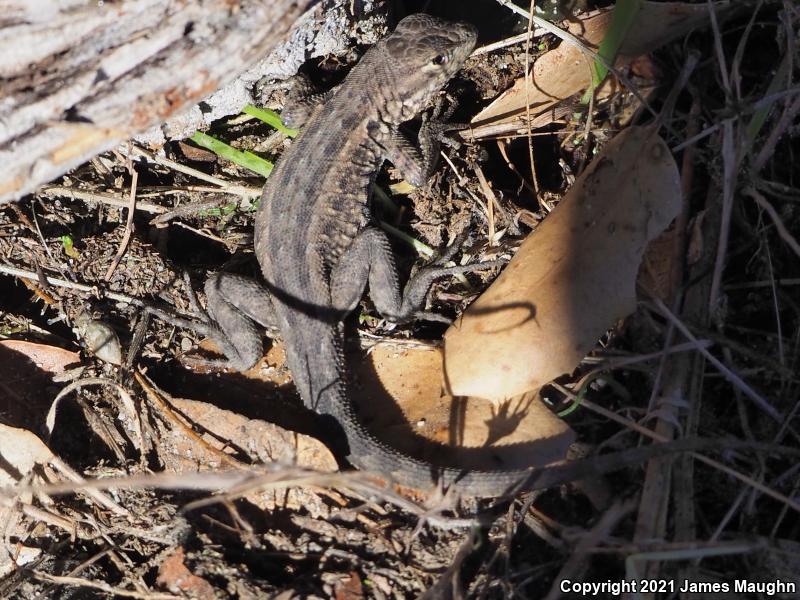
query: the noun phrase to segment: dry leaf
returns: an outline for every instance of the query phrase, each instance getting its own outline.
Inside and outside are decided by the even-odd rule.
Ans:
[[[70,351],[50,345],[31,342],[20,340],[1,340],[0,347],[13,351],[26,357],[35,364],[38,368],[53,374],[64,372],[66,366],[71,364],[80,362],[80,356],[75,352]]]
[[[710,22],[710,8],[714,10],[717,19],[721,19],[736,8],[737,3],[725,0],[718,2],[713,2],[711,7],[706,3],[668,2],[659,2],[647,1],[643,3],[620,48],[620,55],[633,56],[650,52],[682,36],[699,27],[703,27]]]
[[[0,488],[6,487],[11,488],[21,479],[29,474],[36,465],[47,464],[54,456],[48,447],[35,435],[29,431],[13,427],[0,423]],[[0,578],[5,576],[35,559],[41,554],[41,549],[24,545],[21,541],[28,539],[29,525],[21,522],[21,513],[17,507],[17,502],[31,503],[33,497],[29,492],[13,500],[0,498],[0,520],[3,524],[4,534],[7,540],[15,538],[21,540],[14,544],[6,545],[6,551],[0,552]]]
[[[679,235],[678,231],[673,227],[664,232],[649,243],[646,249],[638,277],[639,284],[669,305],[674,292],[672,283],[676,265],[674,261],[683,259],[676,252]]]
[[[177,547],[174,552],[165,558],[158,568],[157,584],[173,593],[185,593],[194,598],[211,600],[216,597],[213,586],[207,581],[191,572],[185,564],[185,553],[183,547]]]
[[[81,359],[77,353],[49,345],[19,340],[2,340],[0,344],[0,399],[5,422],[33,431],[38,431],[45,421],[47,413],[59,389],[53,384],[52,375],[62,373],[68,365],[79,363]]]
[[[680,181],[676,165],[664,141],[650,129],[630,127],[611,141],[578,179],[559,205],[523,244],[515,257],[492,285],[447,332],[445,338],[445,375],[451,394],[501,400],[535,389],[565,373],[570,373],[612,323],[635,310],[635,279],[646,244],[664,230],[677,214],[681,205]]]
[[[172,407],[198,428],[210,432],[202,437],[208,446],[220,450],[226,447],[238,447],[266,463],[275,462],[323,471],[335,471],[338,467],[335,459],[328,448],[319,441],[309,436],[295,433],[258,419],[251,419],[231,411],[221,409],[204,402],[177,398],[171,398]],[[188,436],[180,427],[161,428],[157,453],[167,469],[179,473],[188,471],[195,472],[201,466],[219,469],[221,456]],[[286,490],[256,491],[245,496],[249,501],[268,511],[278,505],[293,509],[305,508],[313,516],[323,516],[327,514],[327,506],[312,490],[301,488],[293,488]]]
[[[47,446],[35,435],[29,431],[5,425],[0,422],[0,486],[12,486],[22,477],[28,474],[36,464],[45,464],[51,460],[53,454]]]
[[[363,587],[358,572],[352,571],[347,577],[338,581],[335,587],[335,600],[362,600],[365,596]]]
[[[519,78],[513,86],[472,119],[472,135],[476,138],[497,135],[497,125],[520,121],[524,117],[526,98],[531,107],[532,116],[541,115],[562,101],[587,89],[592,81],[591,59],[575,46],[562,42],[559,46],[536,59],[526,95],[526,78]],[[627,64],[631,58],[651,51],[706,23],[710,17],[706,4],[644,2],[620,50],[617,67]],[[596,50],[605,35],[611,20],[611,11],[607,10],[568,24],[566,29],[581,40],[588,48]],[[604,98],[615,91],[616,83],[613,77],[607,80],[597,93]],[[718,14],[732,7],[727,3],[716,4]]]
[[[373,433],[399,450],[425,460],[436,459],[472,469],[507,469],[540,466],[563,459],[574,438],[572,430],[532,395],[515,398],[498,408],[480,399],[458,398],[442,395],[442,353],[440,349],[399,348],[383,343],[372,350],[369,357],[358,366],[358,375],[364,389],[357,396],[370,399],[360,404],[360,415]]]

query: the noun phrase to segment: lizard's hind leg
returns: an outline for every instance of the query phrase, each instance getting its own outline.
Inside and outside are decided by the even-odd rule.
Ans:
[[[256,280],[242,276],[223,272],[211,275],[206,279],[205,290],[208,305],[207,312],[201,309],[188,282],[190,301],[198,320],[188,319],[173,312],[150,306],[145,308],[146,312],[157,317],[174,326],[185,328],[212,339],[225,355],[224,360],[184,359],[187,364],[218,368],[231,368],[241,371],[251,368],[258,362],[263,350],[258,324],[267,329],[269,335],[274,337],[275,321],[271,298],[266,288]]]
[[[211,336],[222,348],[230,366],[238,370],[247,370],[257,363],[263,352],[261,337],[257,324],[268,330],[272,336],[276,320],[270,294],[264,285],[255,279],[235,274],[221,272],[208,277],[205,287],[209,314],[225,337]]]

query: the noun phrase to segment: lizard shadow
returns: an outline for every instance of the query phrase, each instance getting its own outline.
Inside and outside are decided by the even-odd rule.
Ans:
[[[521,397],[496,407],[483,400],[442,395],[436,353],[424,351],[421,355],[432,354],[433,365],[417,365],[415,369],[400,373],[399,377],[406,382],[399,387],[415,388],[412,394],[400,393],[396,399],[398,388],[396,381],[387,388],[383,381],[396,375],[384,360],[379,367],[373,360],[359,359],[351,354],[348,358],[354,380],[350,386],[350,393],[365,427],[377,438],[396,450],[436,466],[450,466],[467,470],[497,470],[520,469],[543,465],[562,460],[574,437],[568,427],[552,427],[552,422],[538,430],[531,424],[541,421],[544,413],[550,411],[531,395]]]
[[[254,377],[234,371],[199,372],[177,363],[167,365],[161,364],[149,365],[148,372],[159,385],[170,394],[208,403],[220,409],[227,410],[250,419],[258,419],[298,433],[313,436],[327,443],[329,430],[316,413],[304,407],[292,385]]]
[[[529,417],[532,401],[521,402],[498,409],[491,409],[482,402],[463,398],[431,397],[431,402],[452,402],[447,409],[447,443],[442,443],[421,435],[391,393],[383,386],[378,372],[371,362],[350,355],[354,378],[348,386],[363,424],[377,438],[394,449],[436,466],[454,466],[465,469],[502,470],[544,465],[563,459],[566,446],[573,441],[568,430],[557,437],[502,445],[492,444],[512,434],[523,420]],[[231,411],[250,419],[259,419],[298,433],[309,435],[322,441],[333,452],[341,466],[346,466],[346,443],[340,426],[336,421],[305,408],[291,383],[278,383],[256,379],[237,372],[200,373],[172,364],[150,366],[149,373],[167,392],[210,403],[218,408]],[[468,422],[476,419],[481,422],[486,433],[482,442],[465,447],[458,444],[471,442],[463,434]]]

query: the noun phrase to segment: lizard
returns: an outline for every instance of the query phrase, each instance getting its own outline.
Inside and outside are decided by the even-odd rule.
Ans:
[[[445,268],[436,265],[421,269],[408,282],[401,296],[393,256],[387,236],[373,223],[370,208],[370,189],[380,168],[387,159],[414,185],[423,185],[434,169],[439,124],[424,120],[419,135],[419,149],[400,131],[400,126],[420,113],[462,66],[476,44],[477,32],[474,26],[415,13],[401,20],[392,34],[372,46],[342,82],[309,117],[299,136],[278,160],[264,188],[255,219],[254,250],[265,282],[222,271],[208,279],[205,286],[209,316],[217,325],[206,329],[222,348],[230,366],[243,371],[257,363],[262,351],[257,325],[280,331],[294,384],[306,407],[335,422],[345,443],[344,454],[352,465],[413,491],[455,486],[466,496],[494,497],[525,489],[542,488],[644,461],[663,452],[699,448],[698,440],[684,440],[568,463],[550,469],[465,470],[456,466],[433,465],[399,452],[372,434],[360,421],[349,391],[343,346],[345,317],[354,310],[367,287],[378,312],[397,323],[424,315],[419,309],[430,286],[437,277],[476,269],[476,265]]]

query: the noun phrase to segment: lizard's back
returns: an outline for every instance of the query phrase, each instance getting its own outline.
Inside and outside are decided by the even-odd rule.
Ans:
[[[351,461],[362,469],[387,474],[402,484],[421,489],[433,486],[437,469],[424,462],[395,451],[363,427],[349,398],[343,357],[343,314],[335,312],[331,294],[330,272],[370,220],[368,204],[370,186],[386,155],[386,144],[393,141],[397,126],[413,117],[456,71],[475,44],[475,29],[465,24],[450,24],[431,17],[420,15],[403,20],[394,34],[373,47],[353,70],[328,104],[318,109],[269,177],[256,218],[255,251],[274,301],[278,327],[282,334],[294,382],[306,406],[333,417],[339,423],[347,439]],[[471,493],[494,496],[526,475],[527,471],[464,472],[460,469],[446,468],[438,470],[439,477],[448,485],[460,479]],[[449,57],[435,53],[442,46],[456,58],[444,71],[440,69]],[[442,75],[430,77],[438,69]]]

